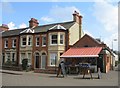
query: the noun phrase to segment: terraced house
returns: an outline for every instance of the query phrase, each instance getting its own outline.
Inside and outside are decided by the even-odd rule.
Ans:
[[[82,17],[79,13],[75,11],[73,14],[73,21],[57,23],[44,25],[40,25],[40,24],[37,19],[33,18],[29,21],[29,27],[25,28],[17,29],[13,30],[9,30],[7,29],[9,28],[4,25],[1,26],[2,30],[5,30],[3,31],[2,32],[2,53],[3,59],[2,63],[4,64],[8,61],[10,61],[18,66],[21,66],[22,62],[23,59],[27,58],[28,60],[28,64],[31,65],[32,69],[33,69],[36,71],[45,72],[50,70],[48,69],[54,69],[56,65],[58,65],[59,60],[61,55],[71,46],[83,36],[83,33],[81,27],[82,21]]]

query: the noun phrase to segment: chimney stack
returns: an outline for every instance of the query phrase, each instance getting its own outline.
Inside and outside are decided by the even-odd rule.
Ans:
[[[73,20],[76,22],[80,24],[82,24],[82,16],[76,11],[74,11],[73,16]]]
[[[39,26],[37,25],[39,24],[37,19],[33,18],[31,18],[31,20],[29,22],[29,27],[31,28]]]
[[[3,31],[8,31],[9,28],[8,25],[4,24],[3,23],[1,27],[0,25],[0,32]]]

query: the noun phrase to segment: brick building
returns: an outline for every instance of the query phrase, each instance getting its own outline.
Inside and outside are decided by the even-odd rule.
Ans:
[[[79,13],[75,11],[73,15],[73,21],[57,23],[44,25],[40,25],[40,24],[37,19],[33,18],[29,21],[29,27],[25,28],[18,29],[12,30],[8,30],[8,28],[7,27],[3,27],[5,28],[4,32],[2,32],[2,64],[6,64],[9,61],[17,66],[21,66],[22,62],[23,59],[27,58],[28,60],[28,64],[36,71],[45,72],[50,70],[48,69],[55,69],[56,65],[58,65],[59,60],[61,55],[71,46],[76,42],[83,36],[83,32],[81,28],[82,21],[82,17]]]

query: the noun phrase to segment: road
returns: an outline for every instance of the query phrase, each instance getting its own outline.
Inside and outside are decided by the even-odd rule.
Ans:
[[[56,74],[47,74],[41,73],[25,72],[21,72],[20,74],[16,74],[2,73],[2,86],[118,86],[118,72],[116,71],[110,71],[110,72],[106,74],[104,73],[102,73],[102,79],[97,79],[97,74],[93,74],[94,79],[93,77],[93,79],[89,79],[90,75],[86,75],[86,79],[82,79],[82,75],[68,75],[67,77],[63,78],[58,78],[57,79]]]

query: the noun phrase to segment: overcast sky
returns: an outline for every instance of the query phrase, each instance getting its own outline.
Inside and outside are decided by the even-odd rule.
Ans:
[[[2,24],[6,24],[9,26],[10,30],[19,28],[23,28],[28,26],[28,22],[31,18],[35,18],[38,19],[39,23],[39,25],[48,24],[59,22],[69,21],[73,20],[72,17],[74,10],[76,10],[83,16],[82,23],[82,28],[84,32],[95,38],[101,38],[101,40],[105,42],[111,49],[112,47],[112,41],[113,43],[113,48],[114,50],[118,50],[118,4],[117,0],[100,0],[100,3],[99,0],[82,0],[78,2],[74,2],[73,0],[69,1],[67,0],[64,3],[63,0],[46,0],[46,2],[39,2],[36,0],[25,0],[22,2],[21,2],[18,0],[18,2],[14,2],[13,0],[2,0],[2,3],[1,3],[0,4],[0,9],[2,4],[2,11],[2,16],[0,16],[0,25]],[[114,41],[114,39],[117,39],[117,41]],[[61,1],[63,2],[59,2],[60,1]]]

